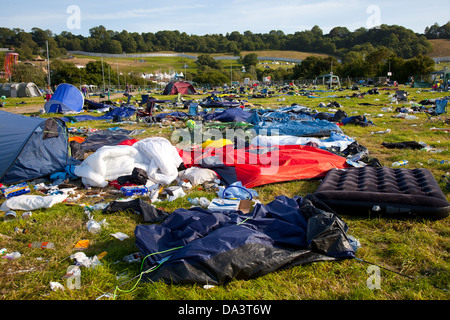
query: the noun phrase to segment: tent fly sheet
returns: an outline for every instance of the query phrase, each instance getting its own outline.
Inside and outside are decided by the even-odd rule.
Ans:
[[[143,279],[150,281],[161,281],[172,284],[185,283],[212,284],[225,284],[233,279],[245,280],[259,277],[274,271],[311,262],[355,258],[355,249],[347,235],[348,227],[336,214],[319,209],[309,198],[277,196],[274,201],[266,205],[257,204],[251,213],[244,215],[241,211],[213,212],[197,207],[189,209],[177,209],[160,224],[138,225],[135,230],[136,243],[143,257]]]

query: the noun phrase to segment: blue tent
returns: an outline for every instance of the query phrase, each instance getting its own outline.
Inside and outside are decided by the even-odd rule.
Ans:
[[[39,117],[29,117],[0,110],[0,149],[3,153],[0,157],[0,182],[4,184],[13,184],[46,176],[64,170],[67,165],[77,164],[79,162],[70,157],[67,128],[64,122],[57,118],[44,119]]]
[[[84,104],[84,99],[83,95],[80,90],[73,86],[69,84],[64,83],[59,85],[50,100],[45,103],[44,108],[45,112],[50,113],[76,113],[81,112]]]

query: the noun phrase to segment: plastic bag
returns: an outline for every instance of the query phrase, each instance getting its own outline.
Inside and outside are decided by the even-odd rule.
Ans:
[[[239,181],[238,181],[234,183],[225,188],[223,187],[219,187],[218,195],[220,198],[227,199],[253,199],[253,197],[257,197],[258,193],[254,190],[243,187],[241,182]]]
[[[68,197],[68,194],[56,194],[48,196],[28,195],[24,195],[16,196],[6,200],[1,206],[0,210],[5,211],[14,210],[18,210],[29,211],[42,208],[51,208],[54,204],[62,202]]]

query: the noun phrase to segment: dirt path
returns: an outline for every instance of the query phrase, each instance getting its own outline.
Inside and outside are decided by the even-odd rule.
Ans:
[[[20,114],[35,113],[44,108],[45,101],[43,101],[42,104],[24,105],[20,105],[13,107],[6,107],[1,109],[1,110],[13,113]],[[121,98],[123,98],[123,93],[118,93],[110,96],[110,100]],[[92,97],[88,100],[92,100],[96,102],[105,101],[106,99],[95,96],[96,97]]]

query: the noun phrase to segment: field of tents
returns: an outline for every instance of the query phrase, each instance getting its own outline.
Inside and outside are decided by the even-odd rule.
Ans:
[[[288,84],[276,86],[251,86],[201,91],[191,86],[176,85],[148,92],[133,92],[118,99],[85,98],[69,86],[61,86],[39,112],[21,115],[8,112],[8,103],[0,111],[0,150],[8,150],[0,160],[0,180],[2,184],[0,234],[1,263],[0,296],[5,300],[316,300],[447,300],[450,275],[448,266],[450,194],[450,146],[448,114],[439,111],[447,106],[448,92],[427,88],[362,86],[355,88],[300,87]],[[52,242],[55,248],[33,247],[33,242]]]

